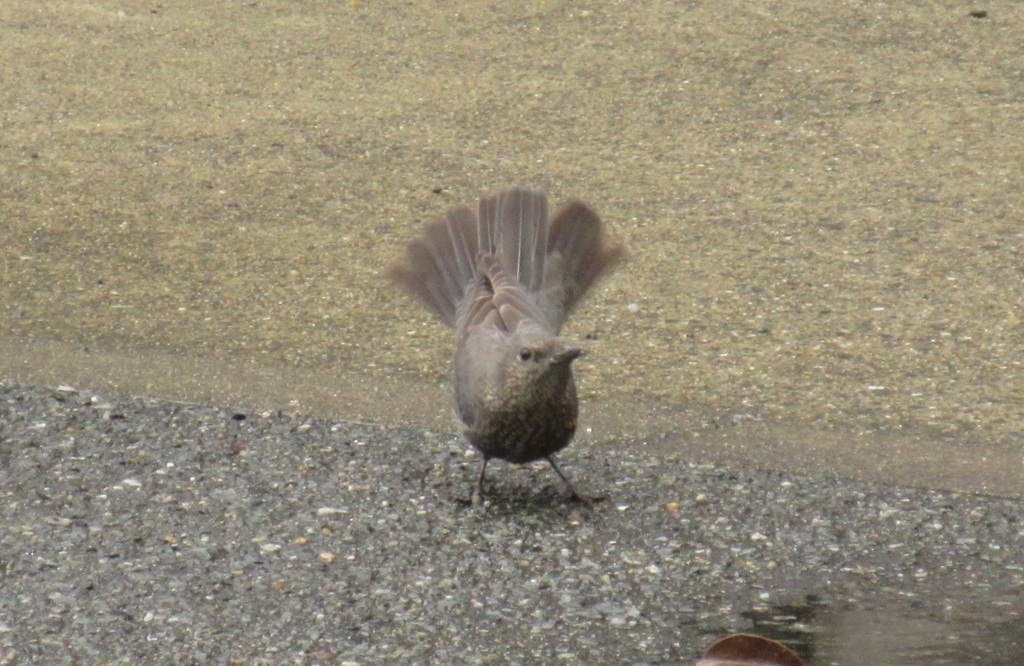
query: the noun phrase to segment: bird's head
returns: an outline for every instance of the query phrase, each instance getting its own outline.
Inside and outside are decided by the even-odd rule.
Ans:
[[[523,391],[528,389],[546,394],[565,390],[572,377],[571,370],[571,363],[585,353],[584,348],[568,343],[559,337],[548,334],[535,334],[525,332],[511,336],[505,360],[505,387],[507,391]]]

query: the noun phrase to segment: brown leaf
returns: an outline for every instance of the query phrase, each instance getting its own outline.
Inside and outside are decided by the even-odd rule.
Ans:
[[[697,662],[697,666],[804,666],[803,661],[787,647],[773,640],[750,634],[734,634],[720,640],[710,646],[701,659]]]

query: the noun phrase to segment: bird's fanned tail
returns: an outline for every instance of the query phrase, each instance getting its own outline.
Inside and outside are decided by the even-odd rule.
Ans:
[[[451,327],[455,327],[458,306],[476,275],[476,259],[479,249],[476,214],[468,208],[460,207],[449,212],[447,216],[429,224],[422,235],[409,243],[404,261],[393,265],[387,272],[387,276],[420,301],[445,324]]]
[[[622,246],[608,241],[600,217],[584,204],[575,200],[564,206],[550,222],[546,195],[540,190],[513,188],[495,195],[481,198],[476,212],[466,207],[457,208],[427,226],[423,235],[408,244],[405,261],[391,268],[387,274],[450,327],[456,327],[460,307],[468,308],[467,296],[488,273],[480,259],[489,255],[494,257],[503,273],[525,292],[554,332],[558,331],[593,284],[626,255]]]

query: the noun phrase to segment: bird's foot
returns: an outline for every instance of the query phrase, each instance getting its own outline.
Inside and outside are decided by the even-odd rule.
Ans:
[[[573,489],[569,498],[569,502],[582,504],[592,509],[597,504],[611,501],[608,497],[603,495],[591,496],[582,495],[578,493]]]

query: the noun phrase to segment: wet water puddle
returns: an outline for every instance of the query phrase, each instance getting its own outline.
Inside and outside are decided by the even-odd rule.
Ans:
[[[868,609],[834,608],[810,598],[806,604],[773,607],[765,611],[752,611],[743,615],[752,623],[750,632],[776,640],[790,647],[810,666],[960,666],[968,664],[984,664],[988,666],[1019,666],[1024,663],[1024,625],[1020,610],[1002,602],[993,603],[985,612],[959,613],[910,608],[876,607]]]

